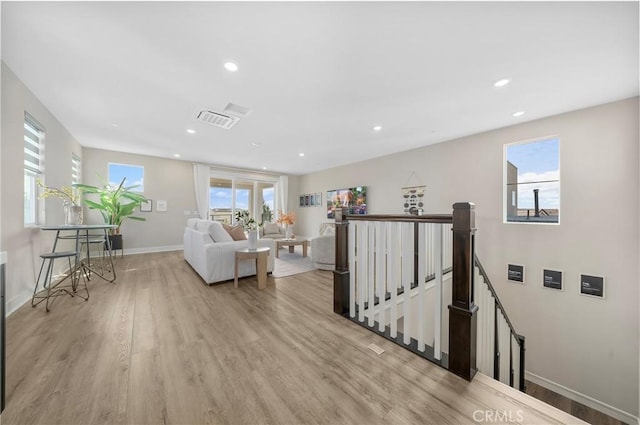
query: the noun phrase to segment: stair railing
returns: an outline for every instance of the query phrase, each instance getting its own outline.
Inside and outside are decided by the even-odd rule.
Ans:
[[[475,206],[471,203],[455,203],[452,215],[347,215],[347,209],[336,209],[336,268],[334,272],[334,311],[409,350],[448,369],[467,380],[472,380],[478,370],[524,392],[525,338],[516,332],[487,274],[475,254]],[[444,300],[448,301],[448,333],[443,308]],[[450,291],[443,290],[450,281]],[[448,346],[443,342],[448,334]]]
[[[477,270],[477,274],[475,278],[475,298],[479,306],[477,336],[478,340],[477,345],[477,365],[479,371],[524,392],[525,388],[525,337],[517,333],[486,272],[477,256],[473,256]],[[517,353],[512,352],[515,345],[518,349]],[[517,374],[518,380],[514,379]]]
[[[476,359],[477,307],[474,303],[474,261],[475,205],[466,202],[454,204],[452,215],[425,215],[421,216],[401,215],[347,215],[347,209],[336,209],[336,268],[334,272],[334,312],[344,316],[414,352],[447,368],[464,379],[471,380],[476,372]],[[434,319],[433,346],[429,346],[424,330],[425,317],[418,318],[416,338],[412,337],[411,326],[406,323],[402,334],[392,327],[397,325],[397,304],[402,301],[404,318],[410,320],[413,300],[412,292],[417,292],[417,311],[425,312],[424,303],[427,278],[427,257],[425,241],[428,237],[427,225],[434,225],[435,264],[433,268],[435,295],[434,312],[429,312]],[[438,306],[442,304],[443,256],[451,260],[451,301],[448,307],[448,356],[444,355],[441,345],[440,320],[443,316]],[[442,229],[444,225],[451,227],[451,237],[443,237]],[[447,246],[446,252],[442,252],[443,245]]]

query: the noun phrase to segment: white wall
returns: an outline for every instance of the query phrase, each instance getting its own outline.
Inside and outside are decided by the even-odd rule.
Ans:
[[[7,301],[7,311],[12,312],[31,296],[40,263],[40,254],[51,250],[53,234],[49,232],[44,232],[37,228],[23,228],[23,156],[24,112],[27,111],[45,127],[45,179],[47,186],[71,186],[71,162],[72,152],[81,157],[81,146],[71,135],[28,89],[4,63],[2,63],[2,89],[1,168],[0,172],[2,185],[0,208],[1,247],[8,253],[6,297]],[[58,224],[64,222],[62,200],[55,198],[45,199],[46,224]]]
[[[107,179],[108,173],[108,162],[144,166],[144,196],[153,201],[152,212],[136,212],[136,216],[143,217],[147,221],[124,220],[121,230],[123,237],[125,253],[145,252],[162,250],[181,249],[183,233],[187,218],[193,217],[193,211],[197,210],[196,205],[192,163],[184,161],[95,149],[83,148],[83,184],[102,185],[99,175]],[[97,211],[85,211],[85,219],[93,223],[103,223],[102,218]],[[158,212],[156,200],[167,200],[167,212]],[[92,195],[86,195],[90,200]]]
[[[477,251],[517,330],[527,337],[527,371],[635,416],[639,409],[639,299],[638,282],[639,260],[639,170],[638,97],[622,101],[551,117],[397,154],[293,178],[291,197],[297,201],[299,194],[321,192],[325,198],[327,190],[362,185],[368,186],[369,213],[402,213],[401,190],[413,170],[426,186],[426,213],[451,213],[452,203],[459,201],[475,202],[477,210]],[[561,142],[561,225],[502,224],[503,190],[503,144],[549,135],[559,135]],[[578,281],[580,272],[606,276],[606,300],[578,295]],[[298,208],[298,234],[317,235],[319,223],[327,221],[325,208]],[[564,292],[541,288],[542,268],[564,270]],[[526,283],[521,285],[506,282],[507,263],[526,264]]]

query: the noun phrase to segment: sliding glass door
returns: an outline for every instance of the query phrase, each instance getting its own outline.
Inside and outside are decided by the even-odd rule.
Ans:
[[[227,177],[217,176],[210,178],[210,195],[209,200],[210,208],[209,219],[229,224],[234,224],[236,211],[244,210],[248,211],[250,217],[260,224],[274,221],[276,217],[275,210],[275,181],[267,181],[238,176]]]

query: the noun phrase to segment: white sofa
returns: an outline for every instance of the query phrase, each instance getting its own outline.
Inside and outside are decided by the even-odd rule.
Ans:
[[[220,223],[201,219],[188,219],[183,238],[185,259],[207,284],[232,280],[234,276],[235,251],[244,248],[248,248],[248,240],[242,240],[234,241],[224,229]],[[274,268],[275,242],[271,239],[258,239],[258,247],[267,247],[271,249],[267,262],[267,272],[272,272]],[[239,277],[251,276],[256,274],[255,261],[242,260],[239,264]]]
[[[310,243],[311,253],[311,260],[316,268],[323,270],[335,270],[335,225],[332,223],[322,223],[319,232],[320,236],[312,238]]]

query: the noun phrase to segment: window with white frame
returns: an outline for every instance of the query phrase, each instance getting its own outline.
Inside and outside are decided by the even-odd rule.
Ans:
[[[560,137],[553,136],[544,138],[505,145],[504,178],[505,182],[504,191],[504,211],[505,223],[543,223],[558,224],[560,213]]]
[[[45,130],[43,126],[25,111],[24,122],[24,226],[34,226],[43,222],[44,218],[44,208],[42,208],[42,202],[39,198],[38,181],[43,179],[44,169],[44,144]]]
[[[144,167],[142,166],[125,164],[109,163],[108,166],[108,177],[109,185],[117,187],[124,179],[124,187],[129,187],[132,192],[144,193]]]
[[[73,153],[72,152],[71,167],[71,182],[72,184],[81,183],[81,160],[79,156]]]

